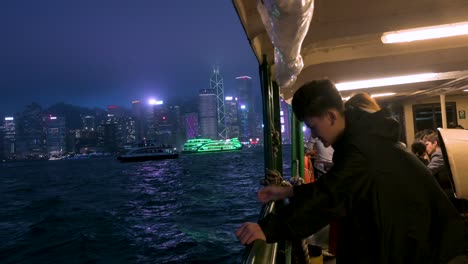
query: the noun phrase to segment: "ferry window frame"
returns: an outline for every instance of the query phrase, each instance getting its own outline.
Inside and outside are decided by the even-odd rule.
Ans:
[[[442,126],[441,106],[440,103],[428,103],[426,104],[416,104],[412,106],[413,112],[413,125],[415,133],[422,130],[427,129],[431,129],[435,131],[437,130],[437,128]],[[418,114],[424,107],[426,110],[430,110],[432,113],[432,127],[427,127],[423,126],[423,127],[418,129],[418,122],[416,119]],[[457,113],[456,102],[446,102],[446,111],[447,115],[446,116],[447,125],[451,124],[458,125]],[[440,114],[440,126],[438,124],[438,117]]]

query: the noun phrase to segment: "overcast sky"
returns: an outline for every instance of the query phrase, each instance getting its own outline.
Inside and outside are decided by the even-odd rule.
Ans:
[[[132,100],[153,97],[163,100],[172,96],[195,96],[200,88],[208,88],[213,65],[219,65],[228,93],[234,89],[234,77],[242,75],[253,76],[254,89],[259,87],[257,63],[231,1],[227,0],[189,0],[177,1],[143,0],[13,0],[0,2],[0,114],[8,115],[23,110],[26,103],[37,102],[46,107],[57,102],[62,102],[91,107],[95,106],[102,107],[113,104],[129,107]]]

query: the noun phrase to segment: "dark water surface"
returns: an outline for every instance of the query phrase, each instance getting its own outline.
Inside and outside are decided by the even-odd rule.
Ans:
[[[244,221],[256,221],[261,205],[257,200],[256,192],[260,188],[259,181],[264,175],[263,150],[246,149],[239,152],[181,155],[180,159],[134,163],[120,163],[112,158],[103,158],[83,160],[29,162],[0,164],[0,263],[240,263],[244,248],[234,236],[234,232]]]

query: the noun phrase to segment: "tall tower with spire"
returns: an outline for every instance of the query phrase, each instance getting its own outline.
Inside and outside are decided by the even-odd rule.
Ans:
[[[210,79],[210,88],[214,90],[216,92],[217,104],[217,124],[218,138],[222,139],[226,139],[227,137],[227,131],[225,121],[225,113],[224,94],[224,90],[223,79],[220,74],[219,69],[219,67],[217,67],[213,69],[213,73]]]

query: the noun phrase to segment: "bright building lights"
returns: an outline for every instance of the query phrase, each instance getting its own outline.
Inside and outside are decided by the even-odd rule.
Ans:
[[[394,85],[423,82],[434,80],[439,75],[436,73],[422,73],[424,74],[419,74],[399,76],[393,77],[373,79],[364,80],[348,82],[338,83],[337,82],[336,86],[339,91],[343,91],[368,88]]]
[[[14,117],[5,117],[4,121],[5,120],[6,121],[10,121],[14,120]]]
[[[163,101],[159,101],[155,99],[149,99],[148,103],[151,105],[162,105],[163,103]]]
[[[389,32],[385,32],[381,37],[381,41],[385,44],[404,42],[408,42],[420,40],[440,38],[456,36],[464,35],[468,35],[468,22],[459,22],[461,23],[456,23],[425,27],[403,30]]]
[[[303,132],[305,132],[307,128],[305,127],[307,126],[303,126],[302,129]]]
[[[56,120],[58,118],[54,116],[50,116],[50,120]]]
[[[233,99],[233,97],[231,96],[226,96],[225,99],[227,101],[232,101]]]
[[[242,109],[246,109],[246,106],[245,105],[241,105],[240,108]]]

